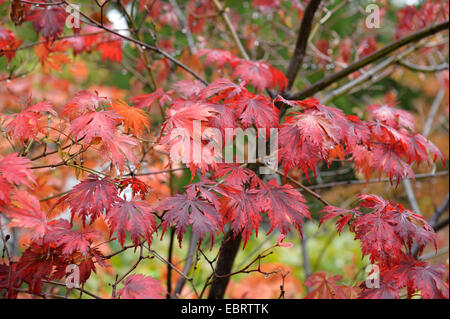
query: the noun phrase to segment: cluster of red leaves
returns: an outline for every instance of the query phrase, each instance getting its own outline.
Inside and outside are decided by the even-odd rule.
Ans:
[[[122,49],[123,39],[116,35],[111,33],[106,33],[101,29],[94,26],[87,25],[82,27],[79,33],[73,37],[63,40],[68,43],[69,43],[72,48],[75,55],[85,52],[92,52],[97,51],[101,52],[102,60],[108,60],[112,62],[120,63],[122,60]]]
[[[104,257],[93,243],[100,235],[90,227],[85,225],[87,219],[91,224],[102,214],[110,227],[110,234],[117,232],[118,240],[123,247],[127,234],[136,247],[143,241],[151,242],[152,233],[156,230],[156,226],[150,203],[136,196],[145,196],[149,189],[143,182],[135,178],[114,181],[106,177],[102,178],[92,175],[73,188],[70,192],[59,200],[57,204],[70,208],[72,218],[77,215],[83,222],[83,228],[76,229],[73,223],[63,219],[49,219],[45,212],[41,210],[39,200],[25,191],[12,189],[10,183],[28,185],[33,181],[26,159],[11,154],[0,160],[0,197],[2,205],[8,205],[8,209],[3,211],[10,220],[9,227],[18,227],[27,231],[31,242],[17,263],[13,264],[12,279],[3,281],[3,277],[11,272],[7,266],[3,267],[0,272],[0,288],[6,288],[6,281],[10,284],[8,288],[10,298],[15,296],[14,288],[20,287],[23,282],[27,283],[32,293],[40,293],[43,282],[51,280],[59,280],[66,276],[66,266],[77,264],[80,270],[80,280],[83,284],[96,269],[95,263],[103,267],[107,266]],[[132,298],[132,294],[151,297],[154,295],[139,291],[143,288],[133,286],[137,284],[131,276],[124,283],[125,287],[119,291],[119,297]],[[132,191],[132,197],[129,201],[118,196],[129,186]],[[14,175],[5,170],[4,165],[15,168]],[[159,290],[155,289],[152,281],[153,288],[149,289],[155,294],[159,294]],[[141,283],[145,283],[150,279],[144,278]],[[135,187],[129,185],[139,185]]]
[[[11,192],[15,185],[22,185],[30,187],[35,181],[30,170],[31,164],[30,160],[26,158],[18,156],[18,153],[11,153],[4,157],[0,157],[0,205],[9,205],[11,201],[10,200]]]
[[[275,102],[284,104],[290,107],[300,107],[302,111],[289,114],[280,127],[279,143],[280,147],[279,155],[286,173],[293,167],[301,168],[307,177],[309,169],[315,173],[315,166],[322,160],[328,163],[333,159],[351,156],[356,169],[363,173],[367,179],[376,171],[387,174],[392,182],[395,176],[397,183],[403,178],[415,176],[410,166],[415,161],[418,165],[422,162],[430,163],[429,154],[431,154],[435,162],[439,156],[444,161],[444,157],[437,147],[422,135],[414,132],[414,121],[411,115],[406,112],[387,105],[373,105],[368,108],[370,121],[363,121],[354,116],[347,116],[339,109],[322,105],[315,98],[302,101],[288,101],[278,97]],[[293,153],[292,149],[301,150]]]
[[[414,293],[419,292],[423,298],[448,298],[449,294],[446,279],[445,265],[428,265],[425,261],[419,260],[412,256],[412,246],[417,244],[419,257],[425,246],[431,243],[436,247],[436,235],[433,229],[422,216],[416,214],[406,209],[401,205],[375,195],[363,194],[360,198],[360,205],[352,210],[345,210],[330,206],[326,207],[321,211],[325,214],[320,222],[336,217],[340,217],[336,223],[339,233],[347,223],[351,231],[355,233],[355,239],[360,240],[363,256],[368,255],[371,262],[380,268],[380,287],[376,289],[368,287],[363,283],[359,292],[359,298],[400,298],[401,289],[407,288],[409,299]]]
[[[215,177],[224,177],[223,185],[206,179],[188,186],[185,194],[167,198],[157,209],[165,212],[163,216],[163,233],[171,226],[175,226],[180,244],[187,227],[192,224],[192,230],[199,236],[200,242],[210,233],[211,245],[213,244],[216,234],[221,231],[226,223],[230,223],[234,235],[242,234],[245,245],[253,231],[257,234],[263,215],[267,213],[271,226],[269,233],[277,227],[281,234],[288,234],[292,224],[300,233],[305,218],[311,218],[303,197],[300,192],[289,185],[280,186],[275,179],[265,183],[261,180],[250,170],[237,166],[225,164],[220,164],[218,173]]]
[[[449,1],[436,0],[438,1],[428,0],[418,9],[414,6],[408,5],[397,12],[397,18],[398,20],[395,34],[396,38],[400,38],[414,31],[416,31],[426,27],[434,23],[438,23],[449,19]]]
[[[6,56],[6,57],[10,62],[12,60],[15,55],[17,48],[20,46],[23,41],[17,38],[14,32],[5,28],[1,26],[0,27],[0,56]]]
[[[253,86],[257,91],[261,91],[265,89],[274,89],[277,87],[281,91],[287,86],[287,79],[282,72],[264,61],[255,61],[245,60],[238,58],[227,51],[212,49],[203,49],[196,54],[199,56],[206,56],[206,65],[216,64],[218,67],[222,67],[229,63],[233,71],[233,77],[238,78]]]
[[[94,230],[86,228],[77,231],[66,219],[48,219],[46,213],[41,210],[39,200],[25,191],[15,189],[12,193],[11,204],[4,212],[11,221],[8,227],[19,227],[28,231],[31,241],[17,263],[9,266],[4,266],[0,273],[0,278],[5,275],[13,276],[8,280],[0,281],[0,288],[6,288],[10,297],[17,295],[14,289],[20,287],[23,282],[27,283],[30,291],[34,293],[40,293],[44,281],[60,279],[66,276],[66,267],[70,265],[78,265],[80,272],[80,280],[83,284],[96,269],[95,263],[101,266],[107,266],[102,254],[92,243],[98,237],[98,233]],[[9,282],[9,286],[1,285]]]

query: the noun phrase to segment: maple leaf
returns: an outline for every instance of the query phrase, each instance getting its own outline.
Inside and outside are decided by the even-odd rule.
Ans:
[[[244,184],[248,182],[253,178],[257,178],[256,173],[252,171],[237,164],[219,163],[213,173],[213,178],[215,179],[224,177],[225,182],[227,185],[240,187]]]
[[[27,19],[28,21],[32,21],[33,27],[37,34],[43,33],[41,35],[47,39],[54,40],[63,32],[66,18],[66,13],[64,9],[58,6],[52,6],[46,5],[33,10],[28,14]]]
[[[271,224],[270,233],[276,226],[282,234],[287,234],[290,230],[290,225],[293,224],[298,231],[302,234],[301,228],[304,222],[304,218],[312,219],[307,207],[304,203],[306,202],[302,194],[291,186],[287,184],[282,186],[280,186],[276,180],[272,179],[260,191],[258,200],[262,203],[262,208],[267,211]]]
[[[37,140],[36,134],[43,131],[43,126],[41,123],[42,113],[48,113],[52,115],[56,116],[57,114],[53,109],[52,105],[48,102],[41,102],[34,105],[27,107],[27,106],[19,113],[11,114],[5,116],[4,120],[7,124],[5,128],[8,133],[14,138],[17,139],[23,143],[31,138]]]
[[[389,281],[390,282],[386,282],[380,277],[379,288],[367,288],[364,283],[362,291],[358,295],[358,299],[400,299],[399,289],[397,285],[393,282]]]
[[[395,228],[398,222],[395,218],[393,212],[389,211],[375,211],[375,212],[361,216],[355,220],[352,224],[355,230],[355,239],[360,239],[361,243],[361,247],[363,255],[370,255],[370,259],[373,264],[377,260],[382,260],[390,264],[391,260],[403,255],[402,249],[402,241],[397,235]]]
[[[326,214],[321,218],[319,225],[319,227],[327,220],[334,218],[339,216],[340,217],[336,223],[337,229],[338,229],[338,233],[341,234],[343,227],[350,222],[354,215],[358,215],[360,213],[356,210],[349,210],[340,208],[333,206],[326,206],[318,213],[322,213]]]
[[[59,279],[59,276],[55,276],[54,271],[55,266],[64,266],[66,264],[61,254],[60,248],[52,246],[41,241],[37,242],[32,242],[28,248],[23,253],[16,265],[16,276],[28,284],[29,290],[35,293],[41,293],[43,283],[42,280]]]
[[[203,121],[207,122],[210,118],[215,116],[216,112],[213,107],[208,104],[201,102],[190,102],[178,101],[178,103],[174,104],[169,111],[163,126],[163,131],[169,131],[175,128],[181,128],[187,130],[187,132],[193,133],[193,121]]]
[[[145,197],[151,188],[151,187],[139,179],[134,177],[132,178],[125,179],[119,182],[119,185],[122,190],[124,190],[129,187],[131,188],[133,196],[140,195],[141,199],[145,199]]]
[[[19,156],[19,154],[15,153],[10,153],[4,157],[0,155],[0,176],[10,184],[25,185],[31,188],[31,185],[36,183],[31,172],[31,161],[27,158]]]
[[[332,274],[328,275],[325,271],[320,271],[312,275],[305,281],[305,285],[310,288],[314,288],[306,295],[305,299],[348,299],[349,291],[350,287],[338,285],[337,282],[341,280],[343,276],[333,275]]]
[[[9,205],[10,203],[10,192],[11,188],[10,186],[2,176],[0,176],[0,205]]]
[[[17,298],[18,290],[22,284],[22,280],[17,277],[16,263],[10,264],[12,265],[0,264],[0,296],[4,298]]]
[[[244,248],[254,228],[257,237],[260,222],[261,223],[262,218],[261,214],[264,210],[263,203],[261,203],[259,190],[253,188],[253,189],[245,189],[231,193],[226,197],[224,198],[224,202],[222,208],[222,213],[226,222],[232,221],[230,229],[233,231],[234,237],[241,233],[244,241]]]
[[[215,111],[217,113],[216,116],[210,118],[208,124],[212,127],[219,129],[222,132],[223,136],[227,136],[226,131],[227,129],[236,128],[238,127],[238,123],[236,120],[236,111],[232,104],[209,104]]]
[[[159,281],[151,277],[140,274],[132,274],[127,277],[123,282],[124,287],[119,290],[118,293],[119,296],[124,299],[163,299],[165,294],[164,290],[161,286]]]
[[[92,111],[85,114],[74,119],[71,123],[71,133],[79,140],[84,138],[84,144],[90,144],[94,139],[99,138],[104,142],[112,142],[114,141],[116,125],[116,120],[122,119],[122,117],[112,111]]]
[[[72,218],[76,215],[80,217],[84,224],[89,217],[91,223],[94,221],[103,213],[111,207],[112,203],[118,199],[118,191],[112,180],[107,177],[102,179],[95,175],[91,174],[87,178],[77,185],[66,195],[59,200],[59,203],[63,203],[70,206]]]
[[[432,243],[434,244],[435,249],[437,249],[436,236],[434,230],[426,221],[423,217],[403,208],[400,204],[399,204],[397,213],[393,216],[397,219],[398,223],[395,229],[397,234],[407,248],[411,251],[413,243],[417,244],[419,248],[419,255],[421,254],[423,249],[427,244]]]
[[[252,61],[246,60],[236,59],[232,61],[232,66],[234,70],[233,77],[238,77],[250,84],[258,91],[274,88],[278,85],[278,88],[281,90],[287,85],[287,80],[282,72],[278,70],[270,65],[264,62],[260,61]]]
[[[403,260],[388,270],[386,275],[387,279],[396,283],[400,287],[407,287],[409,299],[415,291],[419,291],[424,299],[449,299],[449,287],[446,281],[446,268],[443,264],[429,265],[425,262],[420,260],[416,260],[410,256],[405,256]]]
[[[129,136],[122,134],[116,131],[114,134],[114,139],[105,141],[102,144],[100,151],[102,158],[106,161],[111,160],[112,163],[116,165],[119,170],[126,168],[126,162],[128,161],[134,164],[138,164],[138,160],[133,152],[133,147],[138,146],[137,140]]]
[[[397,184],[404,178],[410,177],[414,178],[415,175],[410,165],[403,160],[399,153],[398,149],[389,145],[385,144],[378,144],[373,147],[371,154],[371,159],[370,164],[374,169],[379,171],[380,178],[382,172],[386,172],[388,174],[391,184],[395,176]]]
[[[229,80],[224,78],[216,80],[212,83],[205,87],[200,91],[200,96],[204,98],[208,98],[212,96],[217,94],[218,96],[214,98],[214,100],[227,99],[237,98],[247,91],[244,86],[245,85],[244,81],[239,84],[236,84]]]
[[[136,107],[141,108],[146,108],[150,111],[151,110],[151,106],[159,99],[159,103],[164,104],[165,101],[171,101],[171,99],[167,92],[166,94],[161,87],[157,89],[153,93],[141,95],[136,96],[128,100]]]
[[[186,188],[186,193],[188,198],[194,199],[197,197],[207,200],[212,203],[218,210],[220,206],[219,201],[217,194],[224,194],[224,192],[216,182],[209,180],[203,177],[202,180],[196,183],[189,184]]]
[[[0,56],[4,56],[8,59],[9,63],[14,57],[16,53],[16,51],[20,46],[22,44],[23,40],[17,38],[15,34],[10,30],[6,29],[1,26],[0,27]]]
[[[53,43],[43,43],[36,46],[34,48],[37,57],[38,57],[42,67],[44,71],[53,70],[60,72],[62,71],[61,65],[70,64],[72,60],[70,58],[65,52],[70,48],[70,43],[66,41],[57,41]]]
[[[150,244],[152,239],[151,236],[156,230],[156,225],[150,204],[144,201],[132,199],[129,201],[122,199],[120,199],[115,202],[107,212],[106,216],[112,232],[117,231],[118,239],[123,248],[127,232],[128,232],[133,243],[137,247],[140,243],[142,239],[146,239]]]
[[[259,128],[276,128],[278,125],[278,121],[279,117],[278,110],[271,102],[270,100],[265,97],[261,95],[251,95],[250,93],[240,98],[236,104],[236,113],[245,129],[253,125]]]
[[[409,112],[399,109],[390,106],[386,104],[380,105],[374,105],[369,106],[366,111],[368,112],[371,120],[377,120],[385,123],[389,126],[395,128],[404,127],[413,130],[415,125],[414,117]]]
[[[60,222],[52,228],[52,236],[57,240],[55,240],[57,244],[62,246],[62,253],[69,255],[77,252],[87,256],[87,254],[90,250],[92,242],[94,239],[98,238],[98,233],[94,230],[89,230],[85,229],[81,231],[73,230],[72,227],[68,221],[65,220]]]
[[[125,101],[121,100],[113,100],[111,109],[115,112],[123,119],[119,120],[124,122],[125,129],[127,132],[131,131],[134,135],[141,136],[144,128],[150,131],[148,115],[142,110],[136,107],[129,106]]]
[[[109,101],[104,97],[100,97],[97,92],[94,93],[86,91],[80,91],[65,105],[63,111],[61,115],[70,119],[68,120],[72,120],[75,118],[84,114],[88,111],[94,111],[99,108],[102,103],[106,103]]]
[[[102,56],[102,61],[106,60],[110,60],[112,62],[120,63],[122,60],[122,46],[123,40],[117,36],[113,35],[110,36],[114,39],[109,39],[101,42],[98,44],[97,49],[101,52]]]
[[[196,98],[194,97],[198,96],[205,86],[203,83],[198,80],[181,80],[173,84],[174,89],[179,95],[185,99]]]
[[[18,190],[13,192],[12,204],[6,212],[7,216],[12,219],[8,227],[19,227],[28,229],[33,240],[43,237],[47,229],[47,215],[41,210],[39,201],[36,197],[31,195],[27,192],[22,190]]]
[[[211,240],[211,248],[213,244],[215,235],[222,225],[222,218],[214,206],[210,203],[197,197],[193,197],[191,193],[188,195],[184,195],[178,194],[172,197],[167,198],[157,209],[165,211],[163,218],[163,234],[171,226],[175,226],[176,231],[180,247],[187,226],[192,225],[192,231],[198,235],[200,243],[204,239],[209,232]]]
[[[213,49],[201,49],[203,50],[199,50],[196,54],[198,56],[206,56],[205,63],[206,66],[209,66],[213,64],[217,65],[217,67],[221,68],[227,63],[237,58],[229,52],[225,50]]]
[[[322,112],[315,110],[308,110],[303,113],[298,112],[286,118],[285,122],[282,123],[279,134],[280,152],[279,151],[280,160],[283,161],[283,167],[286,172],[293,167],[299,166],[305,173],[308,177],[308,169],[312,170],[315,175],[315,167],[320,159],[328,160],[328,151],[336,145],[340,144],[342,136],[340,136],[338,127],[325,117]]]

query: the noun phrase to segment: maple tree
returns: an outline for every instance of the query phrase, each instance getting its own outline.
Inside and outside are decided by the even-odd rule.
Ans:
[[[427,261],[426,253],[438,251],[443,242],[439,233],[449,222],[438,221],[448,208],[448,198],[431,217],[421,213],[410,180],[448,175],[447,146],[430,137],[430,128],[444,96],[448,96],[448,62],[437,63],[435,57],[448,55],[449,1],[427,1],[420,6],[395,7],[387,1],[379,1],[382,16],[395,11],[395,31],[391,34],[357,34],[355,39],[339,29],[334,40],[321,28],[345,6],[360,6],[342,1],[292,1],[272,0],[234,1],[204,0],[174,1],[151,0],[85,1],[77,8],[71,1],[33,1],[13,0],[0,2],[0,60],[0,81],[5,81],[8,88],[0,92],[0,226],[3,251],[0,267],[0,296],[4,298],[82,296],[97,298],[147,299],[241,296],[234,278],[239,274],[271,276],[281,275],[281,291],[268,290],[267,295],[291,296],[284,283],[301,291],[299,279],[291,279],[286,265],[270,271],[265,268],[264,260],[301,244],[304,299],[448,298],[448,264]],[[360,277],[361,269],[348,276],[327,272],[324,267],[311,270],[306,242],[322,232],[343,236],[350,234],[357,243],[361,257],[378,272],[378,288]],[[387,68],[419,72],[422,83],[427,74],[438,77],[439,92],[424,123],[413,107],[389,90],[379,97],[343,101],[342,97],[360,94],[364,84],[381,81]],[[376,195],[360,188],[345,201],[320,189],[382,182],[391,192]],[[228,130],[256,133],[259,151],[270,149],[270,158],[245,159],[250,152],[250,134],[241,146],[237,132],[227,142]],[[252,15],[273,17],[275,33],[270,40],[256,39],[255,34],[266,31],[262,21],[250,21]],[[262,231],[264,242],[237,267],[233,266],[241,250],[247,250]],[[160,264],[161,275],[146,273],[146,264]],[[183,270],[175,259],[176,241],[183,254]],[[435,63],[427,66],[412,55],[428,55]],[[277,131],[277,149],[271,150],[272,131]],[[98,280],[104,286],[96,291],[88,282]],[[404,187],[407,201],[394,194]],[[231,164],[223,154],[230,151],[234,154]],[[117,15],[124,21],[126,28],[118,28]],[[77,285],[66,284],[78,273]],[[347,179],[339,178],[339,170],[346,170]],[[323,183],[324,172],[335,178]],[[301,27],[294,33],[293,20]],[[79,25],[66,23],[78,18]],[[293,52],[291,41],[298,36]],[[110,83],[120,80],[119,89]],[[230,280],[232,293],[226,295]],[[317,227],[314,236],[308,227]],[[243,147],[243,159],[237,149]],[[322,252],[315,261],[318,267]],[[445,116],[448,124],[448,103]]]

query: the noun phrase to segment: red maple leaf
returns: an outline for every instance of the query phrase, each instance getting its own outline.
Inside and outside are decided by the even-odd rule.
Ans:
[[[166,101],[171,101],[171,99],[167,92],[166,94],[161,87],[157,89],[153,93],[141,95],[136,96],[128,100],[136,107],[141,108],[146,108],[150,111],[151,110],[151,106],[157,101],[162,104]]]
[[[270,65],[262,61],[253,61],[238,59],[234,59],[231,64],[234,70],[233,77],[238,77],[250,84],[258,91],[261,91],[265,89],[273,89],[277,86],[282,91],[287,84],[287,80],[283,73],[277,69]]]
[[[47,215],[41,210],[39,201],[36,197],[31,195],[27,192],[22,190],[18,190],[13,193],[12,204],[6,212],[7,216],[12,219],[8,227],[19,227],[28,229],[32,239],[37,239],[43,237],[47,229]]]
[[[92,142],[94,139],[99,138],[104,142],[112,142],[114,141],[116,125],[116,120],[123,119],[119,115],[112,111],[92,111],[74,119],[71,123],[71,132],[78,140],[84,137],[84,143],[88,144]]]
[[[279,117],[278,110],[269,99],[261,95],[255,95],[248,93],[242,97],[237,100],[236,105],[236,112],[237,116],[240,120],[244,128],[249,128],[252,124],[259,128],[274,128],[278,127],[278,123]]]
[[[12,59],[13,59],[16,53],[16,51],[20,46],[22,44],[23,40],[17,38],[15,33],[14,33],[10,30],[7,29],[0,26],[0,56],[6,56],[6,57],[10,63]]]
[[[310,288],[314,288],[306,295],[305,299],[348,299],[351,292],[351,287],[343,286],[336,283],[341,280],[343,276],[333,275],[327,275],[326,271],[322,271],[313,274],[306,280],[305,285]]]
[[[124,287],[119,290],[118,293],[119,296],[124,299],[163,299],[165,294],[164,290],[161,286],[158,280],[151,277],[140,274],[132,274],[127,277],[123,282]]]
[[[27,17],[27,21],[32,21],[33,27],[37,34],[42,33],[42,36],[46,38],[51,40],[55,40],[63,31],[66,18],[66,13],[64,9],[58,6],[45,5],[31,11]]]
[[[55,267],[60,266],[60,267],[66,265],[66,264],[59,248],[39,241],[40,242],[32,242],[28,248],[23,253],[16,266],[16,277],[28,284],[29,290],[35,293],[40,293],[43,285],[43,280],[58,279],[62,278],[61,273],[58,276],[54,271]]]
[[[443,264],[429,265],[423,261],[415,259],[409,256],[405,256],[403,260],[396,265],[386,271],[386,280],[394,282],[400,287],[407,287],[408,297],[411,298],[414,292],[419,291],[423,299],[449,299],[449,287],[446,278],[446,268]]]
[[[66,116],[71,120],[79,116],[84,114],[89,111],[94,111],[98,109],[102,103],[108,103],[108,100],[104,97],[99,96],[97,92],[80,91],[66,104],[61,115]]]
[[[339,216],[340,217],[336,223],[336,224],[339,234],[341,234],[343,227],[350,222],[353,216],[359,213],[355,210],[349,210],[340,208],[333,206],[326,206],[318,213],[325,213],[325,214],[321,219],[319,225],[319,227],[327,220],[334,218]]]
[[[280,186],[276,180],[272,179],[260,191],[258,200],[262,203],[262,206],[268,213],[271,224],[271,228],[269,234],[276,226],[282,234],[287,234],[290,230],[290,226],[293,224],[296,229],[302,234],[301,228],[305,218],[311,219],[307,206],[304,204],[306,201],[301,193],[288,184]]]
[[[52,227],[52,232],[51,236],[55,238],[56,243],[62,247],[62,253],[68,255],[78,252],[86,257],[91,248],[91,245],[94,239],[98,238],[98,234],[95,230],[91,230],[83,229],[82,231],[74,230],[68,221],[64,220],[59,220],[57,224]]]
[[[245,85],[244,81],[239,84],[236,84],[229,80],[224,78],[216,80],[212,83],[200,91],[200,96],[204,98],[209,98],[215,95],[214,101],[225,99],[231,99],[236,98],[240,96],[247,91],[244,86]]]
[[[257,178],[256,173],[252,171],[237,164],[222,163],[217,165],[217,169],[214,171],[213,175],[214,179],[219,178],[224,178],[226,184],[232,186],[237,186],[239,189],[244,184],[248,182],[253,178]]]
[[[217,67],[221,68],[227,63],[237,58],[234,56],[228,51],[216,49],[201,49],[203,50],[199,50],[196,54],[198,56],[206,56],[205,63],[206,66],[209,66],[216,63]]]
[[[123,248],[127,233],[129,233],[131,239],[136,248],[139,245],[142,239],[147,240],[150,244],[152,239],[152,235],[156,230],[156,226],[150,204],[144,201],[133,199],[129,201],[122,199],[120,199],[115,202],[107,212],[106,216],[112,233],[117,230],[118,239]]]
[[[7,123],[6,127],[6,131],[14,138],[19,140],[23,143],[28,140],[32,138],[37,140],[36,134],[43,131],[43,126],[41,122],[41,118],[43,117],[43,113],[49,113],[55,116],[58,114],[53,110],[52,105],[48,102],[41,102],[32,106],[26,107],[19,113],[12,114],[4,116],[4,122]]]
[[[110,208],[110,207],[118,198],[118,191],[112,180],[106,177],[102,179],[95,175],[91,174],[86,179],[76,186],[66,195],[59,200],[59,203],[64,203],[70,206],[72,218],[77,215],[81,218],[84,225],[88,217],[91,223],[97,219],[100,215]]]
[[[122,46],[123,40],[117,36],[113,35],[111,35],[111,39],[108,39],[103,41],[98,44],[97,49],[101,52],[102,56],[102,61],[107,60],[111,61],[112,62],[120,63],[122,60]]]
[[[119,182],[119,187],[123,190],[124,190],[129,187],[130,187],[132,191],[132,195],[135,196],[140,195],[142,200],[143,199],[144,199],[151,188],[151,187],[139,179],[134,177],[126,179],[125,179]]]
[[[223,200],[222,211],[225,221],[231,222],[231,230],[233,231],[234,237],[241,233],[244,241],[244,248],[254,229],[257,236],[260,223],[262,219],[261,213],[264,211],[263,203],[261,203],[259,189],[241,189],[238,191],[231,192]]]
[[[178,95],[185,99],[195,99],[205,87],[203,83],[198,80],[180,80],[173,84],[173,88]]]
[[[136,164],[138,161],[132,149],[139,143],[135,139],[129,136],[119,133],[117,130],[114,132],[114,136],[113,140],[109,140],[103,141],[100,149],[100,153],[102,158],[105,162],[110,160],[120,170],[126,168],[127,161]]]
[[[212,204],[207,201],[197,197],[193,197],[191,192],[189,195],[184,195],[178,194],[172,197],[167,198],[157,209],[165,211],[163,218],[163,234],[171,226],[175,226],[176,231],[180,246],[181,248],[181,242],[187,227],[187,226],[192,225],[192,231],[198,235],[200,243],[209,233],[211,240],[211,247],[212,247],[216,233],[222,226],[222,219],[216,208]]]
[[[33,177],[30,169],[31,167],[31,161],[27,158],[21,157],[16,153],[11,153],[3,157],[0,154],[0,177],[3,177],[9,184],[25,185],[29,187],[36,182]]]

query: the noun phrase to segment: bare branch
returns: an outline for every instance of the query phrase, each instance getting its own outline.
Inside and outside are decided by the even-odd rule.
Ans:
[[[367,65],[372,63],[381,58],[384,57],[402,47],[408,44],[419,41],[427,37],[448,29],[450,25],[449,20],[443,22],[415,32],[396,41],[392,42],[379,50],[353,63],[347,67],[337,72],[326,77],[314,84],[295,94],[284,94],[284,97],[289,99],[300,100],[311,96],[343,78]]]
[[[322,0],[311,0],[306,7],[299,31],[295,49],[286,71],[286,75],[288,82],[287,90],[291,89],[294,83],[302,63],[305,56],[308,41],[311,29],[315,14]]]

